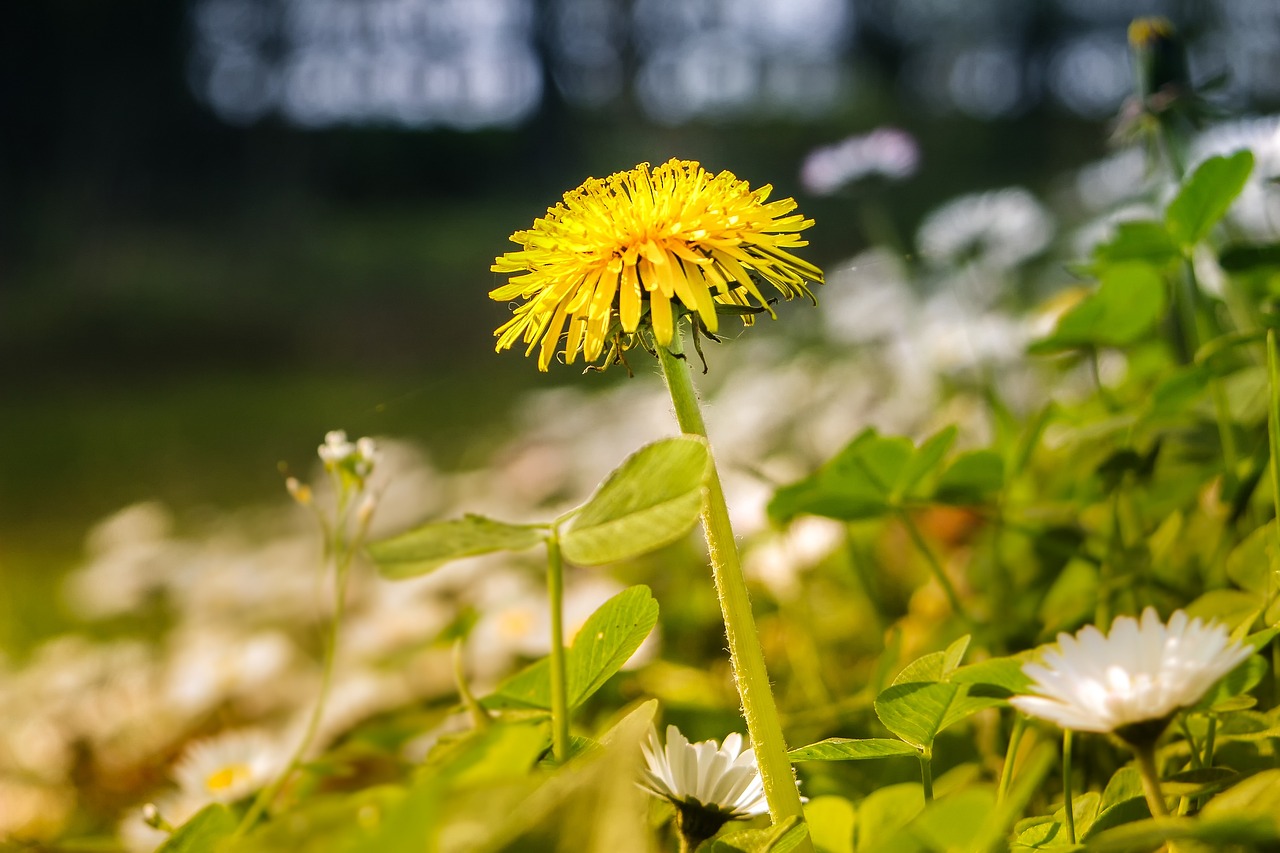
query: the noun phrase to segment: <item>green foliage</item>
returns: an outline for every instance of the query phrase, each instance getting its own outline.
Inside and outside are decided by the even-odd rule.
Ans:
[[[219,845],[235,831],[238,822],[227,807],[219,803],[214,803],[205,807],[179,828],[172,835],[159,849],[158,853],[211,853],[219,849]]]
[[[1150,331],[1166,311],[1166,285],[1153,266],[1146,262],[1126,261],[1106,264],[1101,271],[1099,288],[1083,299],[1061,318],[1052,334],[1032,347],[1033,353],[1050,353],[1082,347],[1118,347],[1135,343]]]
[[[658,619],[658,605],[647,586],[637,585],[625,590],[607,601],[583,624],[566,655],[566,672],[569,704],[571,708],[581,705],[618,671],[650,634]],[[550,666],[548,658],[543,658],[505,680],[484,703],[487,707],[551,710]]]
[[[501,551],[522,551],[533,547],[548,538],[545,526],[508,524],[478,515],[470,514],[461,519],[427,523],[398,536],[368,546],[368,552],[388,579],[403,579],[428,573],[454,560]]]
[[[1228,157],[1218,156],[1205,160],[1185,182],[1177,195],[1166,210],[1165,224],[1176,243],[1185,251],[1202,241],[1225,214],[1232,201],[1239,195],[1254,165],[1253,155],[1244,149]]]
[[[911,507],[920,507],[935,504],[967,506],[990,501],[1004,484],[1003,458],[992,451],[982,450],[960,454],[948,466],[941,465],[956,437],[955,427],[948,427],[916,446],[906,438],[881,436],[875,429],[868,428],[813,475],[777,491],[768,506],[769,516],[781,525],[804,513],[851,521],[879,517]]]
[[[590,566],[629,559],[670,544],[686,534],[697,521],[702,505],[702,492],[711,464],[705,440],[686,436],[655,442],[635,453],[608,477],[588,502],[574,511],[562,534],[562,546],[565,558],[579,565]]]

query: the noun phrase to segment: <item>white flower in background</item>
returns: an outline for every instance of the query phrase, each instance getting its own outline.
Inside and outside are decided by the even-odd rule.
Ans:
[[[863,344],[877,343],[903,333],[912,323],[919,308],[919,301],[910,284],[902,258],[889,250],[877,247],[868,250],[828,270],[822,305],[822,319],[829,338],[836,343]]]
[[[641,787],[655,795],[669,800],[677,809],[677,825],[686,842],[684,849],[694,850],[699,842],[714,835],[726,822],[769,813],[753,749],[744,747],[744,737],[737,732],[727,735],[722,745],[713,739],[691,744],[675,725],[668,725],[665,749],[660,742],[656,730],[651,728],[647,742],[642,745],[646,766],[642,771]]]
[[[751,546],[744,558],[745,569],[750,576],[761,579],[776,595],[787,595],[794,591],[798,583],[800,573],[813,567],[844,544],[847,525],[836,520],[817,516],[804,516],[795,520],[787,529]]]
[[[959,266],[969,262],[997,271],[1007,271],[1036,256],[1047,247],[1054,233],[1054,222],[1048,211],[1026,189],[1015,187],[996,191],[962,196],[945,204],[928,215],[918,230],[916,242],[921,256],[937,267]]]
[[[1192,170],[1206,159],[1219,155],[1229,155],[1246,148],[1253,153],[1255,164],[1248,180],[1227,214],[1228,221],[1243,231],[1249,238],[1260,241],[1270,241],[1280,237],[1280,188],[1274,181],[1280,174],[1280,116],[1262,116],[1242,119],[1213,126],[1200,134],[1193,143],[1188,170]]]
[[[807,191],[816,195],[828,195],[862,178],[878,175],[891,180],[901,180],[912,176],[919,166],[920,156],[919,146],[913,136],[897,128],[883,127],[862,135],[851,136],[835,144],[814,149],[806,158],[801,169],[801,182]]]
[[[1116,152],[1103,159],[1084,166],[1077,172],[1074,184],[1075,193],[1084,208],[1093,213],[1109,210],[1119,205],[1133,201],[1150,193],[1153,188],[1155,173],[1151,168],[1146,154],[1141,147],[1129,147]]]
[[[207,802],[231,803],[239,800],[262,788],[284,769],[287,760],[282,746],[261,730],[249,729],[224,732],[216,736],[196,741],[189,745],[175,764],[171,775],[185,794],[205,798]]]
[[[327,433],[323,444],[318,447],[318,454],[327,470],[346,469],[362,480],[370,475],[377,460],[376,444],[372,438],[362,437],[352,444],[343,430],[335,430]]]
[[[1226,628],[1189,618],[1183,610],[1176,611],[1166,626],[1153,608],[1146,608],[1140,621],[1127,615],[1115,619],[1108,636],[1091,624],[1073,636],[1061,633],[1057,639],[1058,648],[1045,651],[1041,663],[1026,663],[1022,671],[1034,681],[1031,688],[1036,695],[1015,696],[1010,701],[1019,711],[1076,731],[1114,733],[1135,724],[1156,723],[1161,727],[1175,711],[1195,704],[1221,678],[1250,656],[1252,648],[1230,640]]]

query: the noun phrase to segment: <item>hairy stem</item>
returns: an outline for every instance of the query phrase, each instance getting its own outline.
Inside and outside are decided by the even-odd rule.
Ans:
[[[722,487],[713,457],[703,503],[702,520],[714,580],[729,645],[730,657],[750,739],[753,746],[772,820],[777,823],[793,816],[804,820],[802,805],[787,752],[779,714],[773,696]],[[684,433],[707,437],[707,432],[686,360],[682,356],[681,328],[678,324],[670,347],[656,346],[679,426]],[[808,853],[813,849],[807,835],[798,850]]]

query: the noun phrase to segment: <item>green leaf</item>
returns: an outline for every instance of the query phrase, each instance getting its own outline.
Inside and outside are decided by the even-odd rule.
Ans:
[[[926,654],[906,665],[894,678],[892,684],[931,682],[941,681],[945,680],[946,653],[941,651]]]
[[[1268,769],[1253,775],[1212,799],[1204,808],[1202,813],[1205,818],[1222,818],[1230,816],[1266,816],[1270,821],[1274,832],[1280,835],[1280,769]]]
[[[1196,797],[1218,792],[1227,787],[1241,775],[1234,770],[1224,767],[1203,767],[1174,773],[1160,784],[1166,796],[1179,797]]]
[[[1026,692],[1033,681],[1022,671],[1024,660],[1018,657],[1002,657],[990,659],[958,668],[950,677],[950,682],[963,684],[992,686],[1005,690],[1011,695]]]
[[[855,849],[859,851],[872,850],[883,844],[900,828],[922,811],[923,807],[922,789],[920,783],[900,783],[879,787],[868,794],[858,805],[855,824]]]
[[[1230,156],[1216,156],[1204,161],[1184,183],[1179,192],[1166,210],[1166,225],[1172,237],[1186,250],[1205,238],[1214,225],[1223,217],[1231,204],[1241,191],[1253,167],[1254,161],[1251,151],[1241,150]]]
[[[402,579],[425,574],[453,560],[500,551],[521,551],[532,547],[547,539],[546,525],[513,525],[469,513],[465,518],[427,523],[390,539],[368,545],[368,552],[384,576],[391,579]]]
[[[1262,525],[1252,532],[1232,550],[1227,559],[1226,568],[1227,576],[1240,588],[1261,596],[1272,594],[1278,587],[1276,573],[1272,570],[1271,553],[1274,547],[1275,531],[1270,525]]]
[[[702,508],[702,494],[710,468],[710,457],[705,440],[690,435],[657,441],[644,447],[629,457],[609,475],[588,502],[573,512],[567,527],[561,534],[561,547],[566,559],[581,566],[593,566],[632,558],[675,542],[687,533],[697,521]]]
[[[919,481],[937,468],[954,443],[959,429],[953,425],[945,428],[924,441],[915,451],[896,481],[895,490],[899,495],[907,494],[918,485]]]
[[[158,849],[157,853],[212,853],[217,847],[218,843],[232,834],[237,826],[237,821],[225,805],[215,803],[204,807],[185,823],[162,845]]]
[[[989,450],[978,450],[960,454],[942,474],[935,488],[933,498],[937,502],[952,505],[971,505],[987,502],[1004,487],[1004,460],[997,452]]]
[[[797,816],[794,815],[768,827],[759,829],[750,829],[726,835],[712,840],[698,848],[703,853],[785,853],[796,848],[807,835],[807,829]]]
[[[875,712],[886,728],[907,742],[922,749],[931,749],[934,740],[941,731],[981,710],[1001,704],[1003,700],[993,697],[969,696],[967,685],[942,682],[928,683],[904,683],[892,685],[880,694],[874,702]]]
[[[1177,259],[1180,255],[1177,245],[1162,223],[1151,221],[1126,221],[1116,224],[1114,237],[1107,242],[1097,245],[1094,250],[1094,259],[1100,266],[1135,261],[1145,262],[1159,269]]]
[[[1254,655],[1244,661],[1233,670],[1218,681],[1192,708],[1199,710],[1208,710],[1232,698],[1246,693],[1258,684],[1270,670],[1270,666],[1263,656]]]
[[[788,754],[792,761],[813,761],[864,760],[906,755],[918,755],[918,749],[902,741],[884,738],[851,739],[838,737],[824,740],[802,747],[790,750]]]
[[[807,513],[846,520],[874,518],[897,509],[901,501],[932,470],[936,468],[954,440],[954,433],[948,429],[936,434],[917,448],[908,438],[880,436],[873,428],[865,430],[810,477],[780,489],[775,494],[768,507],[769,516],[779,523],[786,523],[799,514]]]
[[[1099,288],[1082,300],[1062,317],[1052,335],[1030,347],[1033,353],[1046,353],[1093,346],[1124,346],[1135,342],[1148,332],[1166,312],[1166,287],[1163,279],[1151,265],[1139,262],[1128,262],[1108,266],[1101,271]]]
[[[995,794],[989,787],[975,787],[961,790],[949,796],[935,800],[895,835],[880,845],[870,848],[875,851],[945,851],[965,848],[955,842],[969,840],[980,834],[983,823],[995,808]]]
[[[658,620],[658,605],[647,586],[637,585],[623,591],[606,602],[584,623],[566,654],[566,679],[570,708],[580,706],[617,672],[649,635]],[[504,681],[482,704],[491,708],[519,708],[550,710],[550,672],[548,659],[542,658]]]
[[[1280,267],[1280,244],[1268,244],[1266,245],[1232,245],[1223,249],[1219,254],[1218,263],[1224,271],[1233,274],[1250,272],[1254,270]]]
[[[853,844],[855,809],[850,801],[840,796],[829,795],[814,797],[804,804],[803,810],[814,846],[824,853],[854,853]]]

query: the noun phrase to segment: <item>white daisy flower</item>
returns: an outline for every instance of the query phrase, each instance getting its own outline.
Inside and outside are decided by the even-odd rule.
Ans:
[[[643,749],[647,767],[642,771],[641,787],[655,795],[669,800],[677,808],[677,824],[685,844],[682,849],[695,849],[697,844],[715,834],[726,822],[769,813],[753,749],[743,749],[744,737],[737,732],[727,735],[722,745],[713,739],[691,744],[675,725],[667,727],[667,742],[665,748],[660,744],[656,730],[652,729]]]
[[[1019,187],[1012,187],[1003,190],[962,196],[947,203],[927,216],[916,235],[921,256],[935,266],[961,265],[970,261],[988,269],[1007,271],[1036,256],[1048,247],[1055,230],[1053,218],[1028,190]]]
[[[1154,722],[1161,729],[1175,711],[1195,704],[1220,679],[1252,654],[1252,648],[1231,640],[1225,627],[1189,618],[1183,610],[1176,611],[1166,626],[1152,607],[1142,613],[1141,621],[1127,615],[1115,619],[1109,635],[1104,635],[1094,626],[1087,626],[1073,637],[1060,633],[1057,648],[1045,651],[1041,663],[1024,664],[1023,672],[1033,680],[1034,695],[1015,696],[1009,702],[1024,713],[1050,721],[1068,730],[1125,734],[1124,728]]]
[[[208,801],[228,803],[235,802],[264,787],[283,769],[287,759],[279,744],[262,731],[252,729],[226,732],[213,737],[197,741],[189,745],[173,768],[173,777],[183,793],[203,796]]]

